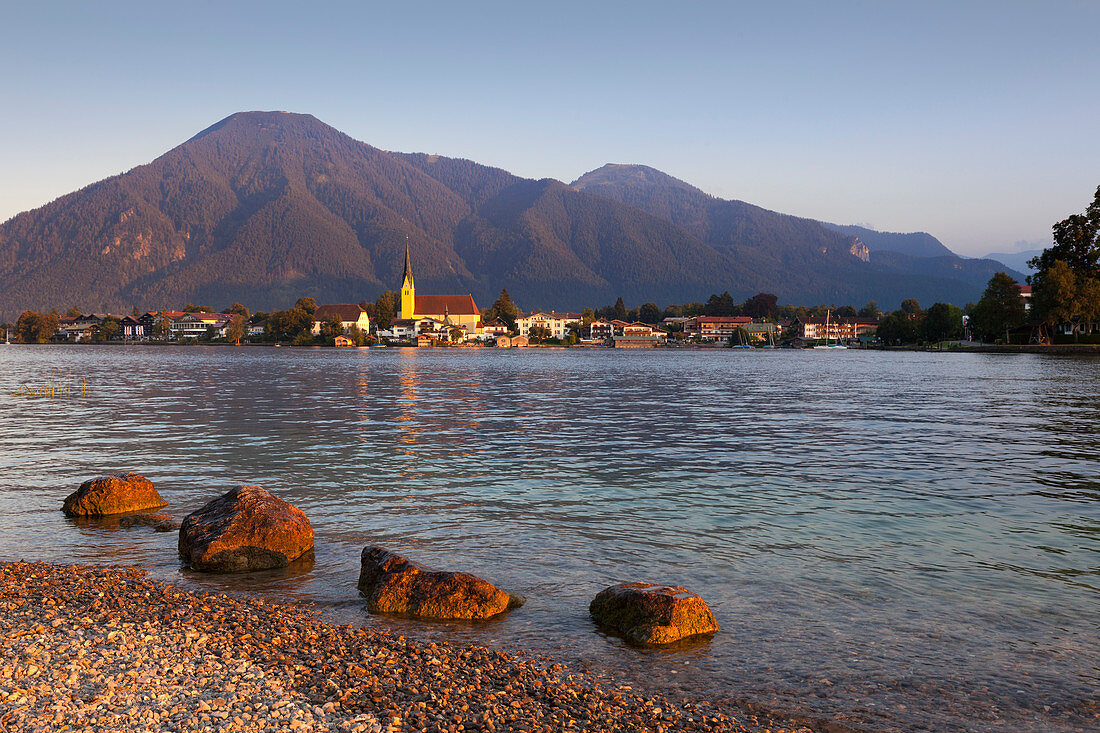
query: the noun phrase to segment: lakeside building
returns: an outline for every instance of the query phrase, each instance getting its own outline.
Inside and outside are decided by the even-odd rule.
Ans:
[[[184,313],[177,317],[172,317],[169,329],[171,336],[176,339],[187,338],[198,338],[209,334],[215,337],[224,337],[227,327],[233,316],[232,314],[216,313],[197,313]]]
[[[848,340],[873,335],[881,322],[877,319],[862,317],[843,317],[833,318],[808,317],[794,319],[791,324],[791,330],[796,338],[807,340]]]
[[[547,329],[552,338],[563,339],[568,335],[570,324],[579,324],[583,316],[579,313],[563,313],[538,311],[516,319],[517,327],[520,336],[529,337],[531,329],[536,326]]]
[[[327,304],[318,306],[313,317],[312,332],[315,336],[320,334],[322,324],[333,317],[339,320],[344,333],[346,334],[352,326],[356,326],[364,333],[369,333],[370,321],[367,313],[359,304]]]
[[[750,316],[695,316],[684,322],[684,333],[690,338],[697,338],[704,341],[718,342],[727,340],[735,334],[738,329],[742,329],[753,321]]]

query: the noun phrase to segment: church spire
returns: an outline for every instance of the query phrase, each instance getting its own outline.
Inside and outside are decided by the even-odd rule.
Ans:
[[[406,237],[406,247],[402,288],[408,287],[413,289],[414,285],[413,276],[411,270],[409,239],[408,234]]]
[[[406,235],[406,246],[403,281],[401,287],[400,297],[399,318],[404,319],[415,318],[415,290],[413,277],[411,269],[409,239]]]

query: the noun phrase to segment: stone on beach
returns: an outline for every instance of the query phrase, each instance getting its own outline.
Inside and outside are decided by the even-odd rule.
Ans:
[[[680,586],[667,586],[644,583],[629,583],[610,587],[600,592],[590,604],[590,613],[597,623],[616,631],[629,640],[640,644],[653,645],[667,644],[690,637],[715,633],[720,628],[712,612],[700,596]]]
[[[367,599],[368,610],[374,613],[386,613],[426,619],[458,619],[475,620],[486,619],[522,605],[522,599],[504,592],[481,578],[462,572],[433,571],[380,547],[368,547],[363,550],[358,588]]]
[[[224,573],[284,567],[314,548],[314,534],[310,522],[302,511],[258,486],[240,485],[205,505],[185,518],[180,528],[178,548],[181,558],[195,570]]]
[[[156,490],[152,482],[140,475],[132,472],[124,475],[113,475],[100,477],[83,482],[78,489],[64,500],[63,511],[69,517],[86,516],[103,516],[159,508],[167,505]]]

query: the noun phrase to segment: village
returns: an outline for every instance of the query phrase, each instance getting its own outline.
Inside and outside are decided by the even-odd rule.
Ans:
[[[669,316],[654,323],[600,317],[594,312],[517,311],[506,296],[510,312],[498,314],[499,300],[487,314],[480,311],[472,295],[416,294],[409,247],[406,241],[404,274],[393,317],[371,318],[371,303],[317,304],[312,297],[301,297],[292,310],[251,314],[245,306],[235,303],[226,313],[189,305],[182,310],[163,310],[125,315],[71,312],[64,315],[25,313],[15,328],[9,329],[6,340],[31,340],[74,343],[250,343],[288,343],[301,346],[491,346],[502,348],[561,345],[624,348],[648,348],[682,345],[749,347],[806,346],[821,342],[852,346],[866,345],[873,339],[880,320],[862,316],[834,316],[773,319],[739,315]]]

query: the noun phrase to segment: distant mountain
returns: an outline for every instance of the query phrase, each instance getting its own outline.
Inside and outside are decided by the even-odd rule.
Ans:
[[[399,285],[406,236],[410,241],[418,289],[424,293],[469,292],[486,305],[506,286],[521,307],[575,308],[612,302],[619,294],[628,302],[685,302],[726,290],[741,299],[763,290],[778,294],[784,303],[863,303],[872,298],[889,307],[906,297],[962,303],[974,299],[984,285],[982,266],[932,258],[917,265],[901,256],[883,258],[863,241],[815,222],[709,196],[679,180],[643,166],[605,166],[568,186],[555,180],[529,180],[474,162],[430,155],[390,153],[355,140],[309,116],[275,111],[234,114],[147,164],[99,182],[0,224],[0,320],[15,318],[20,310],[78,307],[95,311],[158,308],[192,302],[221,307],[236,300],[260,310],[286,307],[302,294],[330,302],[357,302]]]
[[[859,237],[871,251],[890,251],[917,257],[957,256],[953,252],[932,235],[923,232],[909,233],[897,233],[883,232],[856,225],[840,225],[822,222],[825,227],[847,235]]]
[[[985,255],[985,259],[996,260],[1021,273],[1030,274],[1034,271],[1027,264],[1028,260],[1038,256],[1042,253],[1043,249],[1030,249],[1012,253],[992,253]]]
[[[873,298],[882,306],[891,307],[907,296],[928,303],[940,300],[961,304],[978,298],[992,274],[1005,268],[998,262],[960,258],[929,234],[888,234],[857,226],[841,226],[777,213],[740,201],[718,199],[676,178],[643,165],[608,164],[575,180],[573,187],[626,203],[681,226],[716,249],[738,258],[747,257],[767,276],[771,291],[794,302],[837,302],[860,303]]]

